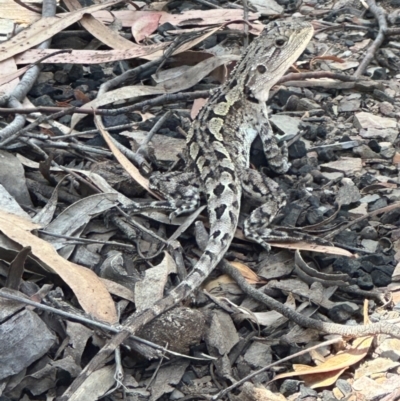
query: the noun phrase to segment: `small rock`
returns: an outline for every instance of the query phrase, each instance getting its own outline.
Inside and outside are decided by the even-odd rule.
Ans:
[[[32,103],[36,106],[38,107],[41,106],[48,106],[53,107],[57,105],[49,95],[43,95],[36,98],[32,99]]]
[[[379,154],[375,153],[370,147],[364,144],[363,145],[353,148],[353,153],[359,156],[363,159],[377,159],[381,158]]]
[[[345,176],[343,175],[345,174],[338,172],[321,172],[321,175],[327,179],[327,180],[332,181],[330,180],[335,181],[340,179]]]
[[[54,73],[54,78],[56,82],[63,85],[71,81],[67,72],[63,70],[59,70]]]
[[[334,261],[333,265],[333,269],[338,272],[345,273],[352,277],[360,270],[361,266],[360,262],[357,260],[355,260],[343,257],[339,257]]]
[[[363,174],[360,178],[359,187],[362,188],[366,187],[373,184],[373,183],[377,181],[376,177],[371,174],[367,173],[365,174]]]
[[[394,105],[388,102],[382,102],[379,107],[380,112],[385,115],[389,115],[393,113],[394,111]]]
[[[388,142],[383,142],[379,143],[379,145],[381,147],[381,151],[380,153],[381,157],[388,160],[393,158],[396,152],[395,148],[393,147],[392,143]]]
[[[280,394],[284,395],[286,397],[295,393],[298,392],[300,385],[302,382],[298,380],[290,379],[286,379],[282,384],[279,390]]]
[[[333,306],[328,312],[328,316],[333,322],[338,323],[346,323],[350,318],[355,317],[359,312],[359,308],[354,304],[349,302],[346,302],[342,303],[338,303]]]
[[[338,235],[335,236],[335,241],[340,243],[345,244],[349,246],[356,246],[357,244],[357,242],[358,236],[356,232],[348,230],[340,232]]]
[[[279,138],[283,140],[289,140],[293,138],[298,133],[299,129],[299,125],[301,121],[300,118],[290,117],[292,116],[278,115],[272,115],[269,121],[275,129],[280,133]]]
[[[361,245],[365,248],[364,249],[370,252],[376,252],[377,249],[379,244],[377,241],[375,241],[368,239],[364,239],[361,241]]]
[[[372,77],[370,78],[373,80],[387,80],[388,78],[388,76],[385,68],[376,68],[373,73]]]
[[[398,339],[393,338],[389,338],[385,340],[378,346],[377,352],[381,354],[379,355],[384,358],[388,358],[394,361],[396,361],[400,360],[400,340]]]
[[[348,395],[348,394],[352,393],[352,388],[348,381],[342,379],[338,379],[336,382],[336,385],[339,389],[344,395]]]
[[[352,203],[356,202],[359,200],[361,196],[359,190],[349,178],[343,178],[341,184],[342,182],[342,186],[339,190],[336,197],[336,202],[341,205],[348,205]]]
[[[351,175],[358,172],[361,172],[362,168],[362,158],[346,158],[344,157],[339,160],[327,163],[321,165],[321,169],[325,171],[332,172],[341,172],[347,175]]]
[[[374,89],[373,94],[374,98],[380,101],[388,102],[392,104],[395,102],[395,99],[391,96],[386,93],[385,92],[378,89]]]
[[[52,85],[47,82],[37,84],[32,87],[28,94],[34,97],[38,97],[44,95],[53,95],[56,90],[56,88]]]
[[[334,152],[329,148],[319,148],[321,149],[317,149],[318,159],[323,162],[330,162],[335,160],[336,158],[336,156]]]
[[[207,329],[205,336],[205,340],[209,353],[214,356],[221,355],[226,355],[231,350],[233,346],[237,344],[239,340],[239,337],[231,318],[228,314],[222,311],[214,311],[211,315],[211,319],[209,327]]]
[[[373,127],[368,127],[370,128],[360,130],[360,136],[366,139],[373,138],[386,141],[393,143],[397,138],[399,134],[398,130],[394,128],[382,129],[377,128]]]
[[[386,207],[388,204],[387,199],[385,198],[381,198],[379,199],[370,205],[369,210],[370,212]]]
[[[385,224],[383,225],[389,224],[393,224],[393,222],[395,222],[399,221],[400,217],[400,209],[394,209],[394,210],[384,213],[380,219],[381,224]]]
[[[306,147],[304,142],[300,140],[298,140],[289,147],[289,155],[291,159],[295,159],[304,157],[307,153]]]
[[[362,203],[357,207],[349,210],[349,216],[355,218],[361,217],[366,215],[368,212],[368,204],[366,203]]]
[[[360,202],[366,203],[370,203],[374,202],[379,199],[380,199],[380,195],[376,194],[370,194],[365,196],[360,199]]]
[[[303,384],[301,385],[300,386],[300,397],[298,397],[302,400],[305,400],[310,401],[314,399],[316,400],[318,399],[318,395],[317,391],[308,387]]]
[[[80,64],[66,64],[63,68],[68,74],[70,81],[71,82],[75,82],[82,78],[83,78],[84,72],[83,66]]]
[[[249,348],[244,355],[244,359],[251,367],[256,369],[269,364],[272,362],[272,355],[270,346],[259,342],[253,342]]]
[[[366,290],[372,290],[374,286],[370,275],[361,271],[359,271],[359,276],[357,279],[357,284],[361,289]]]
[[[374,270],[371,274],[371,278],[373,282],[376,287],[385,287],[389,285],[392,281],[391,274],[390,275],[382,271],[376,270]]]
[[[37,81],[36,79],[36,84],[44,83],[48,83],[48,82],[53,80],[54,79],[54,75],[53,72],[45,72],[41,71],[39,75]]]
[[[356,111],[360,109],[360,100],[354,99],[355,100],[350,100],[344,99],[339,105],[339,112],[351,112]]]
[[[374,254],[366,255],[361,257],[358,259],[360,263],[368,262],[374,265],[375,266],[381,266],[389,264],[393,262],[393,261],[392,257],[385,255],[382,253],[376,253]]]
[[[378,234],[375,228],[371,226],[367,226],[360,232],[360,236],[362,239],[366,239],[373,240],[377,239],[378,235]]]
[[[353,125],[357,128],[362,129],[376,128],[381,129],[396,128],[397,124],[395,120],[390,118],[382,117],[369,113],[365,112],[355,113]]]
[[[381,149],[381,147],[378,143],[376,139],[373,139],[368,142],[368,146],[372,151],[376,153],[380,153]]]
[[[96,81],[98,81],[104,78],[105,74],[103,67],[101,65],[97,65],[95,64],[90,66],[90,78]]]

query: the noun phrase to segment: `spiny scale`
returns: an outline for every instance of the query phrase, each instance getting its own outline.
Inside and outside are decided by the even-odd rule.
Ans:
[[[176,215],[193,210],[197,207],[198,200],[193,202],[193,193],[197,188],[205,194],[210,222],[210,234],[208,243],[201,257],[187,278],[165,297],[146,310],[133,316],[132,330],[136,330],[179,302],[186,297],[203,282],[223,257],[230,245],[237,226],[242,195],[249,196],[264,203],[253,212],[245,224],[245,235],[269,249],[266,238],[271,236],[271,231],[268,227],[269,222],[285,203],[285,196],[274,181],[249,168],[249,156],[251,144],[257,135],[261,136],[266,156],[272,169],[280,174],[286,172],[289,167],[286,145],[279,149],[269,124],[265,102],[270,89],[301,54],[312,37],[313,29],[311,24],[303,21],[291,21],[289,22],[273,22],[267,25],[263,32],[248,48],[227,82],[212,95],[193,123],[187,139],[189,162],[188,167],[196,178],[197,184],[191,184],[190,193],[185,197],[180,189],[180,205]],[[166,194],[169,203],[157,202],[162,207],[167,208],[177,207],[177,203],[172,200],[173,194]]]

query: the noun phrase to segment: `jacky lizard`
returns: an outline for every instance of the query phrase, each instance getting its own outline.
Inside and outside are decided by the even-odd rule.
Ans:
[[[201,284],[221,260],[231,244],[237,226],[242,196],[249,197],[263,204],[254,210],[244,224],[244,232],[247,237],[254,240],[269,250],[268,239],[281,238],[287,235],[268,228],[269,223],[286,203],[285,195],[276,182],[258,171],[249,169],[250,146],[257,135],[261,137],[266,157],[272,170],[278,173],[285,173],[289,168],[287,146],[279,147],[268,120],[266,101],[271,88],[302,53],[313,35],[313,26],[307,22],[293,20],[289,22],[272,22],[267,25],[259,37],[247,48],[230,77],[209,99],[192,124],[187,139],[188,171],[154,175],[150,180],[152,187],[164,194],[167,200],[152,202],[145,207],[172,211],[171,217],[196,210],[200,201],[200,193],[204,194],[207,204],[210,226],[210,231],[208,243],[202,255],[186,279],[182,282],[165,297],[149,308],[128,318],[134,329],[141,327],[182,300]]]

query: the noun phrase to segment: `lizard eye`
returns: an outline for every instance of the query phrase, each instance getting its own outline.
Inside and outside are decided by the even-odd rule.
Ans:
[[[266,67],[262,64],[261,64],[257,66],[257,70],[260,74],[264,74],[266,71]]]
[[[278,37],[275,41],[275,46],[279,48],[284,46],[287,41],[287,38],[285,37]]]

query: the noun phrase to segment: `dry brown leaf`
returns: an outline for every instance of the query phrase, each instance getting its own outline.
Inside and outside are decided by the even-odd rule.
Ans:
[[[84,64],[96,64],[123,60],[137,58],[142,58],[151,60],[160,57],[163,51],[169,44],[169,42],[150,46],[141,46],[134,44],[132,45],[136,46],[130,49],[114,50],[74,50],[67,54],[51,56],[43,61],[43,63],[61,63]],[[45,56],[48,56],[59,51],[55,49],[30,49],[15,57],[17,64],[27,64],[36,62]]]
[[[333,254],[350,257],[351,258],[355,258],[355,255],[343,249],[331,246],[324,246],[315,244],[311,244],[303,241],[301,241],[290,243],[279,243],[271,241],[272,242],[268,242],[271,246],[279,248],[287,249],[300,250],[304,250],[325,253],[329,254]],[[243,240],[247,240],[242,231],[237,229],[235,233],[235,238]]]
[[[311,62],[311,63],[315,60],[328,60],[337,62],[342,63],[344,63],[344,61],[343,59],[336,56],[330,55],[321,56],[323,55],[319,56],[314,56]]]
[[[85,105],[85,108],[95,108],[121,100],[143,96],[164,94],[165,92],[162,88],[158,88],[147,86],[127,86],[110,91],[102,95],[101,98],[97,98],[90,102]],[[74,113],[71,119],[71,129],[73,129],[78,122],[83,118],[87,116],[84,114]]]
[[[47,56],[48,58],[44,59],[42,63],[61,63],[84,64],[95,64],[137,58],[141,58],[149,60],[153,60],[162,56],[165,48],[171,43],[169,42],[148,46],[143,46],[132,43],[133,47],[128,49],[116,50],[74,50],[67,54],[50,56],[60,50],[52,49],[31,49],[19,54],[15,58],[16,64],[24,64],[33,63]],[[186,51],[195,46],[221,28],[217,27],[192,40],[185,43],[174,52],[174,55]]]
[[[347,368],[343,368],[336,371],[334,370],[327,372],[318,373],[307,376],[300,376],[304,382],[306,386],[312,388],[316,388],[327,387],[333,385],[341,375]]]
[[[17,3],[12,0],[0,0],[1,18],[4,19],[9,19],[18,24],[23,25],[33,23],[41,18],[41,14],[35,12],[17,4]],[[30,1],[25,1],[28,3]]]
[[[133,303],[135,302],[134,296],[134,292],[121,284],[118,283],[114,281],[106,279],[107,278],[100,278],[103,283],[107,289],[110,293],[124,299],[128,300]]]
[[[190,114],[191,119],[195,119],[202,107],[206,104],[207,100],[208,99],[203,98],[199,98],[194,100]]]
[[[156,88],[163,88],[166,92],[173,93],[179,92],[185,89],[192,87],[202,79],[208,75],[214,70],[218,67],[225,64],[239,59],[241,57],[233,55],[227,56],[221,56],[209,58],[186,70],[181,73],[180,75],[165,81],[156,86]]]
[[[75,99],[80,101],[84,103],[82,104],[86,104],[90,102],[90,98],[80,90],[76,89],[75,88],[74,93]]]
[[[102,282],[96,274],[89,269],[71,262],[61,257],[49,243],[32,234],[30,231],[41,227],[29,220],[12,214],[6,213],[0,210],[0,230],[10,239],[23,247],[30,246],[32,249],[32,256],[42,265],[48,270],[54,272],[60,276],[63,280],[73,291],[83,309],[97,319],[112,324],[116,323],[118,319],[113,300]]]
[[[350,258],[356,257],[350,252],[346,250],[337,247],[331,246],[320,245],[307,243],[302,241],[290,243],[276,243],[272,241],[268,243],[274,247],[288,249],[299,250],[303,250],[337,255],[346,256]]]
[[[7,83],[10,83],[18,78],[26,72],[29,68],[29,66],[26,66],[19,69],[11,73],[6,75],[4,70],[3,67],[4,63],[5,63],[10,60],[15,64],[14,58],[10,58],[1,62],[0,63],[0,70],[2,73],[0,76],[0,84],[1,90],[7,93],[7,92],[3,90],[3,89]]]
[[[395,166],[396,165],[400,163],[400,153],[398,152],[396,152],[393,158],[392,162]]]
[[[193,10],[185,11],[179,14],[171,14],[163,11],[157,12],[160,16],[159,25],[162,25],[168,22],[175,26],[182,26],[186,25],[197,26],[218,25],[228,23],[232,21],[243,20],[243,11],[239,9],[214,9],[212,10]],[[123,10],[115,11],[112,14],[107,11],[103,10],[91,14],[96,18],[105,23],[112,23],[116,17],[120,20],[124,27],[131,27],[138,18],[142,17],[155,12],[149,11]],[[259,15],[258,13],[249,12],[248,21],[253,21],[258,19]],[[242,30],[243,28],[243,24],[239,24]]]
[[[226,284],[235,283],[235,281],[228,275],[224,274],[219,276],[215,279],[207,281],[205,285],[203,287],[206,291],[210,292],[215,288],[219,287],[221,283],[222,284]]]
[[[161,18],[161,12],[146,12],[146,14],[138,15],[136,19],[132,24],[131,28],[132,34],[136,42],[139,43],[144,39],[149,36],[156,31],[159,25],[159,22]]]
[[[1,62],[0,63],[0,92],[9,93],[16,87],[19,81],[18,79],[20,70],[18,70],[14,59],[10,58]],[[24,70],[24,68],[20,69]]]
[[[149,189],[149,183],[147,179],[141,175],[138,169],[127,159],[125,155],[121,153],[115,145],[114,146],[113,140],[105,129],[99,116],[95,116],[94,121],[97,128],[100,132],[115,157],[124,169],[130,174],[133,179],[150,193],[158,199],[160,199],[159,196]]]
[[[231,262],[230,264],[235,267],[239,271],[249,284],[255,284],[259,283],[263,280],[253,271],[246,265],[242,263],[238,262]]]
[[[246,265],[239,262],[230,262],[230,264],[240,271],[240,272],[249,284],[255,284],[266,283],[261,278]],[[208,292],[215,288],[220,286],[220,284],[224,284],[235,283],[235,280],[228,275],[224,274],[225,275],[221,275],[215,279],[208,281],[204,287]]]
[[[92,13],[120,2],[122,0],[110,0],[104,3],[98,4],[69,13],[62,14],[62,17],[51,17],[43,18],[29,26],[28,28],[22,31],[12,38],[12,39],[0,44],[0,61],[4,60],[33,47],[43,42],[69,26],[80,20],[85,13]]]
[[[135,44],[104,25],[103,23],[99,21],[91,15],[85,14],[80,21],[80,22],[85,29],[100,41],[111,48],[121,50],[138,49]]]
[[[113,49],[131,49],[135,47],[135,44],[121,36],[116,32],[106,26],[91,15],[89,14],[85,14],[80,21],[80,23],[83,27],[85,29],[100,41],[108,46]],[[75,10],[81,9],[82,7],[78,0],[65,0],[64,3],[71,12]]]
[[[120,88],[106,93],[99,98],[93,100],[85,105],[86,108],[94,108],[118,101],[140,96],[153,95],[168,93],[175,93],[189,88],[199,81],[204,75],[204,71],[210,72],[219,65],[224,62],[231,59],[231,57],[222,57],[205,60],[201,66],[194,66],[188,72],[177,79],[173,79],[166,81],[161,85],[154,87],[138,85]],[[82,114],[74,114],[71,119],[71,128],[74,128],[79,121],[87,115]],[[214,29],[201,37],[204,38],[215,30]],[[191,41],[192,45],[195,41]]]
[[[74,99],[72,97],[71,99],[64,101],[56,101],[56,105],[59,107],[64,107],[66,108],[71,107],[70,103],[68,103]]]
[[[373,340],[374,336],[369,336],[365,337],[361,337],[354,340],[351,348],[340,352],[332,357],[327,358],[325,362],[317,366],[297,365],[293,365],[294,372],[284,373],[276,376],[273,380],[296,376],[300,376],[303,380],[307,380],[307,385],[313,388],[324,386],[332,379],[337,377],[339,371],[344,370],[364,359],[368,352]]]

